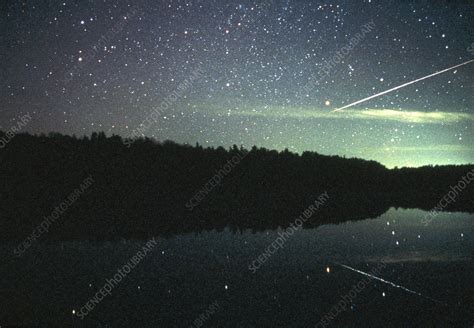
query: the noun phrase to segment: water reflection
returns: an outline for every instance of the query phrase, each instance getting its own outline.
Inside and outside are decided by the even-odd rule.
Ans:
[[[420,222],[426,212],[419,210],[397,210],[393,208],[378,218],[323,225],[317,228],[298,230],[253,273],[248,267],[279,235],[280,229],[266,230],[257,233],[247,230],[237,233],[228,229],[176,235],[171,238],[158,238],[157,247],[83,320],[78,319],[77,312],[105,283],[122,266],[144,245],[146,241],[98,242],[71,242],[40,244],[21,258],[12,258],[10,243],[3,243],[0,289],[2,323],[29,326],[51,325],[97,327],[138,326],[142,327],[187,326],[201,322],[203,326],[256,327],[314,327],[331,312],[335,313],[334,307],[364,278],[362,274],[342,268],[339,263],[367,273],[379,267],[376,276],[426,296],[420,297],[376,279],[369,279],[362,290],[346,300],[348,305],[327,322],[332,326],[467,326],[473,322],[474,290],[473,273],[474,227],[472,214],[442,213],[426,226]],[[429,297],[443,303],[432,302]]]

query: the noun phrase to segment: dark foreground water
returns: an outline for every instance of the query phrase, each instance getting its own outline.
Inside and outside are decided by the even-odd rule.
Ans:
[[[2,262],[0,266],[0,326],[35,327],[318,327],[474,327],[474,216],[460,213],[441,213],[426,226],[421,222],[425,212],[417,210],[391,210],[378,218],[323,226],[313,230],[299,230],[285,241],[282,248],[271,248],[270,257],[260,256],[278,236],[278,230],[260,233],[223,231],[181,235],[168,239],[156,238],[157,245],[104,297],[89,310],[83,306],[145,245],[146,241],[100,242],[73,242],[33,245],[20,259],[13,256],[14,242],[3,243],[1,248]],[[375,268],[374,275],[384,280],[370,279],[360,272],[370,273]]]

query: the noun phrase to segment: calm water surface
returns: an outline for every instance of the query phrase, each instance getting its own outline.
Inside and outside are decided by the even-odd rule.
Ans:
[[[258,264],[258,270],[250,270],[249,266],[278,236],[279,231],[251,232],[213,231],[197,234],[179,235],[169,239],[157,238],[157,245],[82,321],[77,313],[131,257],[145,245],[146,241],[100,242],[73,242],[34,245],[20,258],[15,258],[12,253],[15,243],[3,243],[0,288],[0,326],[46,327],[198,327],[201,323],[195,320],[203,313],[202,327],[315,327],[329,313],[336,313],[327,322],[329,327],[474,327],[474,215],[459,213],[442,213],[426,226],[421,221],[426,211],[392,209],[377,219],[370,219],[297,231],[263,263]],[[366,272],[378,267],[377,276],[385,280],[370,279],[350,300],[342,311],[336,304],[367,276],[346,267]]]

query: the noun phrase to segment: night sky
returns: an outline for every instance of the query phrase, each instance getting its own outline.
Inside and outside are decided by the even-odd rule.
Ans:
[[[16,124],[20,116],[29,113],[33,119],[21,131],[36,133],[53,131],[82,137],[98,131],[130,137],[141,127],[145,136],[207,146],[255,145],[280,150],[285,148],[298,153],[308,150],[324,154],[374,159],[389,167],[446,164],[474,163],[474,62],[338,112],[334,109],[446,68],[474,59],[474,7],[466,1],[370,1],[324,2],[291,0],[262,2],[196,1],[11,1],[2,1],[0,21],[0,130],[6,131]],[[357,36],[362,35],[357,44],[322,76],[318,72]],[[142,124],[158,107],[160,116],[144,129]]]

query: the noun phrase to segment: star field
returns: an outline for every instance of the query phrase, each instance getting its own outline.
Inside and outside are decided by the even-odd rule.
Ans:
[[[474,134],[473,63],[360,104],[340,113],[330,113],[336,108],[454,65],[473,59],[473,52],[468,50],[472,42],[473,23],[472,6],[462,1],[428,3],[424,1],[385,2],[372,0],[356,2],[271,1],[267,2],[191,1],[142,1],[132,2],[106,1],[84,2],[39,0],[26,2],[8,1],[2,8],[0,51],[1,96],[0,129],[7,130],[22,115],[30,112],[32,119],[24,131],[36,133],[53,131],[81,136],[97,131],[129,137],[161,102],[171,95],[199,68],[204,73],[178,94],[160,114],[159,119],[142,134],[161,140],[168,139],[193,144],[197,142],[206,146],[254,145],[298,152],[309,150],[325,154],[374,159],[388,166],[474,163]],[[328,61],[358,33],[363,33],[363,39],[309,89],[305,87]],[[364,26],[372,22],[374,28],[364,33]]]

